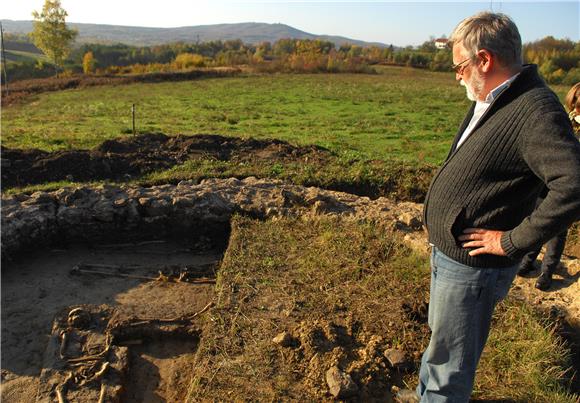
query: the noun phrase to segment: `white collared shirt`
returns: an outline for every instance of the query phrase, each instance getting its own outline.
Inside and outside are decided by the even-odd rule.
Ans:
[[[519,73],[517,73],[490,91],[485,100],[483,101],[476,101],[474,112],[469,124],[464,131],[460,139],[457,144],[456,149],[464,142],[478,122],[483,115],[489,107],[493,101],[502,90],[507,87],[515,80]]]

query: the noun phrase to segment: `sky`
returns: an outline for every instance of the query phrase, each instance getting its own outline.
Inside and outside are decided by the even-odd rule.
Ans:
[[[156,27],[172,27],[247,22],[283,23],[312,34],[340,35],[353,39],[403,46],[420,44],[433,37],[448,36],[460,20],[479,11],[490,10],[507,14],[517,23],[523,42],[530,42],[551,35],[559,39],[566,38],[576,41],[580,41],[580,0],[552,1],[491,0],[487,1],[364,1],[279,1],[205,0],[188,1],[170,0],[101,0],[95,1],[61,0],[62,7],[68,12],[67,22]],[[44,0],[3,0],[0,19],[31,20],[32,10],[41,10]]]

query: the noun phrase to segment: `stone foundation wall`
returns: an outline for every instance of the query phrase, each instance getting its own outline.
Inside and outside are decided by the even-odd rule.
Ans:
[[[400,228],[411,231],[421,229],[421,206],[414,203],[396,203],[385,198],[373,200],[345,193],[285,184],[279,181],[263,179],[249,178],[242,180],[232,179],[207,179],[198,184],[185,180],[176,185],[165,185],[153,187],[119,187],[107,185],[96,187],[65,188],[51,192],[36,192],[31,195],[20,194],[2,198],[2,255],[9,256],[62,239],[84,241],[98,240],[121,241],[144,239],[152,236],[161,237],[183,233],[201,233],[227,227],[232,214],[238,213],[262,219],[279,216],[307,216],[327,214],[349,217],[353,219],[388,220]]]

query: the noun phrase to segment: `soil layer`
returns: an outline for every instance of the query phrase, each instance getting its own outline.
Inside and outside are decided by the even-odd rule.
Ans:
[[[328,150],[315,146],[298,147],[279,140],[262,140],[227,137],[218,135],[168,136],[161,134],[146,134],[105,141],[93,150],[79,150],[48,152],[36,149],[11,149],[2,147],[2,186],[6,188],[66,180],[80,182],[106,179],[120,181],[136,178],[153,171],[170,168],[190,160],[208,160],[231,161],[239,163],[256,161],[276,163],[285,162],[299,162],[305,160],[323,162],[333,156]]]

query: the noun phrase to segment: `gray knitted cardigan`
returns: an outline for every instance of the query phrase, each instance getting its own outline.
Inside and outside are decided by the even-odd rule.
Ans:
[[[580,215],[580,144],[574,136],[568,117],[557,97],[540,78],[535,65],[526,65],[513,83],[499,94],[462,145],[456,149],[457,143],[473,114],[475,102],[459,129],[448,157],[433,178],[424,205],[424,218],[431,242],[442,252],[456,261],[472,267],[506,267],[514,265],[526,252],[539,246],[578,219]],[[468,256],[469,249],[462,248],[457,238],[468,227],[500,230],[505,231],[501,240],[502,246],[508,257],[490,255]],[[538,208],[534,210],[536,198],[545,186],[548,190],[547,196]]]

